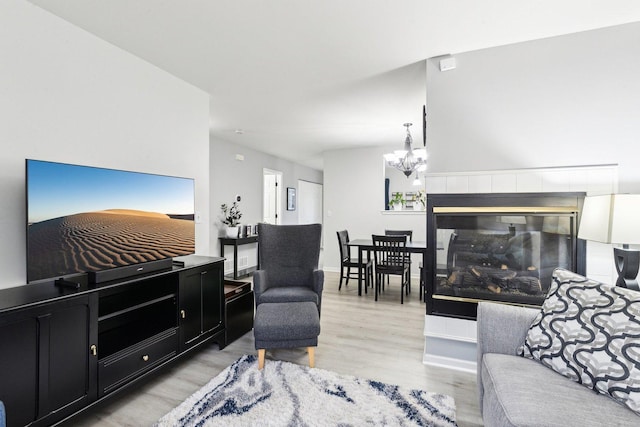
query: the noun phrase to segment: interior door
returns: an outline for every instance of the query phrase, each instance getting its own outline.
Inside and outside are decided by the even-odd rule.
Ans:
[[[298,216],[298,220],[299,224],[309,224],[318,223],[322,224],[323,219],[322,214],[323,186],[321,184],[300,180],[298,180],[298,205],[299,209]]]
[[[323,223],[323,186],[324,185],[302,180],[298,180],[298,224],[306,224]],[[321,242],[321,247],[323,244],[324,231]]]
[[[263,222],[270,224],[281,224],[281,204],[282,172],[267,169],[263,169]]]

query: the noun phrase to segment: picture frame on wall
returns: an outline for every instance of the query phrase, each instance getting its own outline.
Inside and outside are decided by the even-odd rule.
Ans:
[[[287,209],[288,211],[292,211],[296,210],[296,189],[292,187],[287,187]]]

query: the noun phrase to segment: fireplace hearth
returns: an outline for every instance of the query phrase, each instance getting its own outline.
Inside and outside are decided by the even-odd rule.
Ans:
[[[432,194],[427,196],[427,279],[425,295],[427,314],[472,319],[476,318],[477,302],[487,300],[529,306],[540,306],[548,290],[553,270],[558,266],[584,275],[585,263],[585,242],[577,239],[577,224],[585,193],[492,193],[488,194]]]

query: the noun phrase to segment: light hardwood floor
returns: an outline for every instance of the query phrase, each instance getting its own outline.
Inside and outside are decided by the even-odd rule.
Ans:
[[[418,299],[418,287],[414,280],[413,293],[400,305],[399,286],[393,281],[376,303],[372,292],[361,297],[357,296],[357,283],[352,280],[338,292],[338,273],[325,272],[325,285],[323,297],[319,343],[315,353],[315,367],[345,374],[450,395],[456,400],[458,424],[462,427],[482,426],[478,407],[475,375],[452,370],[424,365],[422,361],[424,342],[423,332],[425,307]],[[76,417],[66,424],[76,426],[148,426],[179,404],[243,354],[255,354],[253,334],[249,332],[222,350],[215,344],[210,344],[163,370],[161,374],[120,394]],[[266,363],[274,359],[307,365],[308,360],[304,349],[268,351]]]

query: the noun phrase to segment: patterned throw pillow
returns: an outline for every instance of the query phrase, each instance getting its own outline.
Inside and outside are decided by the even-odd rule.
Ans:
[[[537,360],[559,373],[598,392],[609,396],[628,407],[640,416],[640,292],[600,283],[563,269],[555,269],[551,287],[539,313],[529,329],[524,346],[520,348],[520,355]]]

